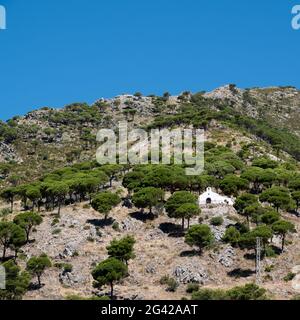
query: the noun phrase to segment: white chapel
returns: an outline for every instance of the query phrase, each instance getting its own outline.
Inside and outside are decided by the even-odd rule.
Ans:
[[[206,192],[200,195],[199,200],[199,205],[201,206],[209,204],[217,204],[221,205],[221,204],[233,206],[234,205],[234,201],[230,198],[225,196],[222,196],[217,193],[212,191],[212,188],[207,188]]]

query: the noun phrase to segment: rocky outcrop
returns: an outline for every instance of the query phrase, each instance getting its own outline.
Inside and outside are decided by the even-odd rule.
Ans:
[[[142,222],[128,217],[123,221],[121,223],[121,230],[126,231],[133,231],[140,230],[140,229],[143,224]]]
[[[223,265],[224,267],[229,268],[233,266],[234,262],[234,261],[236,257],[235,249],[233,247],[229,246],[226,248],[219,254],[217,259],[219,263]]]
[[[22,162],[22,160],[17,154],[15,150],[11,145],[7,145],[6,143],[2,142],[0,142],[0,162],[9,162],[11,161]]]
[[[186,263],[188,264],[178,266],[174,268],[173,274],[177,281],[184,284],[191,283],[195,283],[204,284],[208,279],[208,275],[202,267],[202,266],[197,265],[190,263]]]

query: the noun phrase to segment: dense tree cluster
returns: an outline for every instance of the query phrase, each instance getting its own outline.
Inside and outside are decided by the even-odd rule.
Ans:
[[[94,195],[103,190],[106,185],[114,180],[117,174],[121,174],[124,166],[116,165],[106,165],[101,167],[92,162],[87,162],[79,165],[63,168],[46,175],[38,181],[31,183],[3,189],[0,193],[0,197],[10,203],[12,212],[14,208],[13,205],[17,199],[21,199],[25,208],[29,208],[34,211],[36,207],[39,211],[42,206],[44,206],[46,210],[54,210],[57,206],[58,214],[60,214],[61,206],[69,203],[73,203],[85,200],[91,201]],[[28,204],[28,203],[30,200],[30,208]]]

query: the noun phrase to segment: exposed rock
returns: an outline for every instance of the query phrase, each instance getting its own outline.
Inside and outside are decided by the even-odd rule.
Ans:
[[[73,287],[78,284],[82,284],[86,282],[87,279],[83,276],[79,274],[75,274],[71,272],[72,273],[66,272],[61,272],[59,275],[59,279],[62,284],[67,287]]]
[[[89,234],[89,238],[96,240],[98,237],[98,235],[97,230],[95,226],[91,226]]]
[[[74,243],[69,243],[71,244],[67,244],[63,252],[64,253],[62,253],[58,256],[63,259],[69,257],[73,257],[76,252],[77,252],[78,244]]]
[[[296,291],[300,293],[300,274],[299,275],[298,273],[292,281],[292,288]]]
[[[139,294],[132,294],[134,295],[130,296],[129,300],[131,300],[140,301],[145,299],[144,296],[143,296]]]
[[[140,229],[143,224],[142,222],[128,217],[123,221],[121,223],[121,229],[125,231],[135,231]]]
[[[2,162],[7,161],[7,162],[11,161],[22,162],[22,159],[18,156],[13,147],[12,147],[8,145],[3,142],[0,142],[0,162]]]
[[[155,274],[157,271],[156,266],[152,264],[148,264],[145,269],[146,273],[153,274]]]
[[[223,237],[225,234],[226,230],[225,226],[211,226],[211,230],[214,235],[214,236],[217,241],[221,241]]]
[[[218,258],[218,262],[219,262],[224,266],[228,268],[232,267],[233,263],[234,265],[234,260],[236,256],[236,255],[235,251],[233,247],[230,246],[226,248],[219,254]]]
[[[149,233],[145,238],[145,240],[151,240],[160,239],[164,237],[165,235],[162,230],[158,229],[155,229]]]
[[[292,270],[292,272],[296,274],[300,274],[300,265],[296,265],[298,266],[294,266]]]
[[[204,284],[208,277],[207,273],[205,272],[201,266],[189,263],[189,264],[184,265],[182,266],[178,266],[175,268],[173,273],[176,278],[179,282],[184,284],[191,283],[197,283]]]

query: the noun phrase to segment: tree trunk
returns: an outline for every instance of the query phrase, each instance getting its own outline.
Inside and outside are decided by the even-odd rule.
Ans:
[[[37,276],[38,280],[38,284],[40,288],[41,286],[41,275],[38,274]]]
[[[58,216],[60,216],[61,206],[61,201],[59,201],[58,206]]]
[[[182,220],[182,231],[184,231],[185,221],[183,217]]]
[[[188,218],[188,230],[190,227],[190,218]]]
[[[114,300],[114,293],[113,282],[110,283],[111,289],[111,295],[110,293],[111,296],[111,300]]]
[[[26,241],[28,244],[29,240],[30,229],[28,230],[26,230]]]
[[[285,235],[282,235],[282,253],[284,251],[285,239]]]
[[[2,260],[4,260],[6,256],[6,246],[4,244],[3,248],[3,251]]]
[[[12,199],[11,202],[11,213],[13,213],[14,205],[14,199]]]
[[[14,261],[16,262],[18,254],[18,248],[15,249]]]

